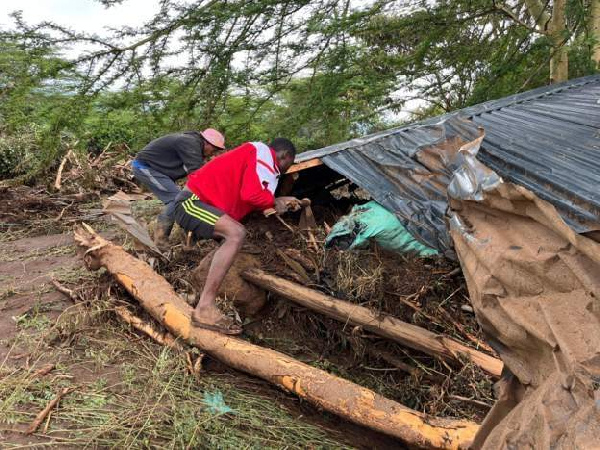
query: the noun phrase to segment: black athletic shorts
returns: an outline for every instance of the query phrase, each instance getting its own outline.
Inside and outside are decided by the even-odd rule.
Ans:
[[[188,190],[184,189],[178,195],[175,200],[175,206],[173,214],[175,220],[184,230],[192,232],[197,239],[210,239],[214,237],[214,226],[219,218],[225,214],[224,212],[215,207],[200,201],[197,196]]]

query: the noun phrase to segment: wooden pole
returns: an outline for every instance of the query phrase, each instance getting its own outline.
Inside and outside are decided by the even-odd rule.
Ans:
[[[242,273],[242,277],[260,287],[299,304],[345,323],[360,326],[367,330],[406,346],[443,359],[452,362],[460,361],[459,355],[467,356],[474,363],[495,377],[500,377],[503,365],[502,361],[498,359],[464,345],[448,337],[436,334],[420,327],[404,322],[392,316],[380,316],[370,309],[345,301],[337,299],[287,280],[267,273],[258,269],[249,269]]]
[[[191,326],[190,319],[192,308],[177,295],[170,284],[147,264],[124,251],[121,247],[112,244],[95,233],[90,227],[76,229],[75,238],[80,245],[88,248],[84,257],[88,266],[94,269],[105,267],[128,292],[137,299],[148,312],[174,335],[183,339],[235,369],[260,377],[296,395],[317,406],[353,422],[397,438],[414,447],[454,449],[467,448],[478,429],[478,425],[469,421],[438,418],[413,410],[358,385],[298,361],[284,354],[257,346],[240,339]]]

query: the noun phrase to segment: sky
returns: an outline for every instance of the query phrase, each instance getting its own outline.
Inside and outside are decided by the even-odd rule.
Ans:
[[[97,1],[93,0],[0,0],[0,29],[12,26],[14,22],[9,15],[16,10],[20,10],[25,22],[31,25],[44,21],[51,21],[74,30],[89,33],[96,33],[102,36],[109,35],[108,28],[119,28],[123,26],[137,27],[152,19],[159,9],[159,0],[125,0],[120,4],[107,8]],[[84,51],[90,48],[84,44],[76,44],[71,47],[63,48],[62,55],[68,58],[76,58]],[[185,58],[174,57],[171,62],[176,63],[185,62]]]
[[[97,32],[102,32],[106,26],[117,28],[123,25],[135,26],[140,25],[152,17],[158,9],[159,0],[125,0],[122,4],[107,8],[95,0],[0,0],[0,27],[11,26],[10,13],[16,10],[22,10],[25,21],[29,23],[35,23],[47,20],[68,26],[78,31]]]

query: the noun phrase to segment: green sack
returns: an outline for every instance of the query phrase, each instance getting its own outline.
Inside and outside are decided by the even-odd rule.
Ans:
[[[395,215],[373,200],[365,204],[354,206],[350,213],[339,220],[332,228],[326,239],[325,247],[335,247],[343,249],[350,249],[359,248],[367,245],[369,240],[373,240],[383,248],[405,254],[416,254],[420,256],[428,256],[437,255],[438,251],[420,243],[407,231]]]

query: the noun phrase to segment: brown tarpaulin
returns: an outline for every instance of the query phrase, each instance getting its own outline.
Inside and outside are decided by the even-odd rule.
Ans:
[[[589,238],[579,235],[566,225],[553,206],[537,197],[527,189],[500,181],[484,190],[483,197],[476,201],[466,196],[451,199],[450,230],[467,282],[472,303],[478,319],[489,341],[498,352],[505,364],[505,372],[498,386],[498,400],[486,418],[474,443],[475,448],[497,449],[502,448],[600,448],[600,244]]]

